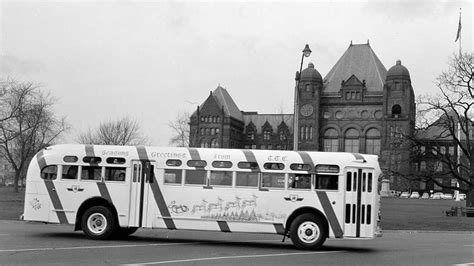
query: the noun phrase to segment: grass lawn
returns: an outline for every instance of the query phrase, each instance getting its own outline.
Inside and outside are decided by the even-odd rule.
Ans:
[[[453,206],[465,206],[465,201],[459,202],[452,200],[433,200],[411,199],[389,198],[381,198],[381,226],[383,230],[417,230],[440,231],[474,231],[474,218],[446,216],[444,211],[448,210]],[[12,187],[0,187],[0,220],[18,220],[23,211],[24,191],[15,194]]]

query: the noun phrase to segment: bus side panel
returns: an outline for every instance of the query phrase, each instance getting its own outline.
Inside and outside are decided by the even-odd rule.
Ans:
[[[36,221],[49,222],[49,214],[51,210],[50,204],[50,198],[44,186],[44,181],[40,177],[40,170],[35,156],[31,161],[27,172],[25,194],[24,208],[23,219],[29,221]]]

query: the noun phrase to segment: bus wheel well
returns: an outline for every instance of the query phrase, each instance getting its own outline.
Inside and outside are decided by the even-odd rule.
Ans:
[[[314,208],[308,207],[304,207],[296,210],[289,216],[286,222],[285,227],[285,235],[289,236],[289,233],[291,225],[295,218],[302,214],[306,213],[310,213],[315,215],[321,218],[324,222],[325,229],[328,231],[329,229],[329,225],[327,220],[324,214],[319,210]]]
[[[82,203],[77,212],[75,222],[75,226],[74,230],[76,231],[78,230],[82,230],[81,221],[81,219],[85,211],[91,207],[96,206],[103,206],[109,208],[112,212],[116,220],[118,226],[118,216],[116,208],[107,200],[103,198],[99,197],[95,197],[87,200]]]

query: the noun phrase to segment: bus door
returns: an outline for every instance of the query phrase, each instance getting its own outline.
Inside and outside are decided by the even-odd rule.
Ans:
[[[149,191],[149,187],[147,184],[152,177],[153,169],[154,165],[149,161],[145,161],[133,160],[131,170],[132,168],[131,181],[130,199],[129,216],[129,227],[140,227],[145,226],[144,222],[146,219],[147,211],[146,213],[148,203],[147,202]]]
[[[351,168],[346,168],[345,177],[346,184],[345,191],[344,226],[344,235],[347,237],[373,237],[374,231],[374,202],[376,190],[374,187],[374,173],[373,169]]]

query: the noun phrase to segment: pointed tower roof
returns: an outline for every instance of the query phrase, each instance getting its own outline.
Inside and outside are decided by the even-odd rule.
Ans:
[[[209,97],[199,106],[199,109],[202,110],[204,106],[210,103],[210,101],[219,106],[219,108],[224,110],[224,114],[231,117],[235,118],[243,122],[243,117],[242,113],[233,100],[229,93],[224,88],[219,85],[215,90],[211,92]],[[195,116],[198,114],[195,110],[191,116]]]
[[[342,80],[347,81],[353,74],[361,81],[365,80],[367,91],[382,91],[387,71],[383,64],[378,58],[368,43],[366,44],[357,44],[353,45],[352,43],[346,51],[325,77],[324,82],[324,87],[323,92],[338,92],[340,89]]]
[[[212,94],[221,107],[222,108],[224,109],[224,114],[237,119],[243,121],[243,117],[241,112],[240,110],[235,103],[230,95],[227,91],[227,90],[220,86],[218,86],[212,93]]]

